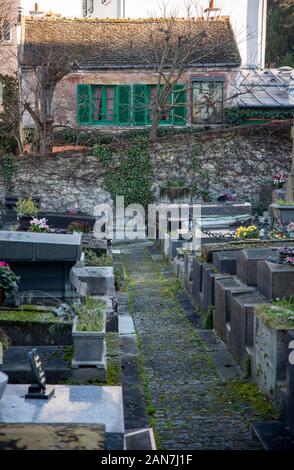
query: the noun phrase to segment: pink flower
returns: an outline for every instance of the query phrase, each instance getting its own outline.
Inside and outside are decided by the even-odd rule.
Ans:
[[[0,267],[8,267],[9,266],[8,263],[1,261],[0,263]]]

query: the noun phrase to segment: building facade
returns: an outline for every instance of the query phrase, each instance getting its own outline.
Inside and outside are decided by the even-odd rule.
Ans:
[[[26,18],[25,25],[24,60],[22,66],[27,88],[32,87],[32,69],[38,65],[38,57],[44,59],[47,47],[59,50],[59,56],[65,52],[70,54],[68,47],[73,48],[78,47],[76,68],[57,85],[54,95],[54,119],[56,124],[82,128],[105,128],[110,129],[139,128],[151,126],[154,97],[158,90],[158,80],[157,63],[163,48],[163,22],[159,20],[104,20],[40,18]],[[205,34],[195,50],[195,57],[191,57],[189,65],[168,97],[160,110],[160,126],[202,126],[222,124],[224,108],[234,104],[229,98],[236,93],[236,86],[240,63],[240,57],[229,19],[224,16],[207,23],[202,20],[176,20],[173,24],[172,34],[182,36],[188,31],[193,35],[198,35],[203,27],[207,28]],[[166,74],[174,57],[172,49],[166,63]],[[26,126],[32,125],[27,115]],[[184,57],[186,50],[180,50]]]

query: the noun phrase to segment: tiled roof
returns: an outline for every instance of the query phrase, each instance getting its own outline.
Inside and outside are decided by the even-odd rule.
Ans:
[[[140,68],[153,67],[161,53],[167,20],[162,19],[126,20],[113,20],[50,18],[25,18],[25,29],[24,64],[28,66],[38,63],[41,57],[46,56],[46,52],[54,46],[55,52],[63,53],[66,48],[69,53],[79,57],[79,66],[86,69],[125,68],[135,67]],[[228,17],[221,17],[213,21],[207,21],[202,19],[188,20],[183,19],[171,20],[173,42],[181,35],[186,38],[189,33],[195,37],[200,31],[206,31],[188,64],[196,66],[213,65],[240,66],[240,56],[231,25]],[[188,51],[182,48],[181,53],[185,55]],[[174,54],[172,49],[170,55],[171,60]]]

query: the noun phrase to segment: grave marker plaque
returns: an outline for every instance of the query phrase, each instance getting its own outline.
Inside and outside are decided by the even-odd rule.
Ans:
[[[54,389],[47,393],[46,386],[46,378],[45,373],[43,369],[41,359],[36,348],[28,353],[28,357],[32,372],[34,383],[28,388],[28,392],[25,396],[26,399],[30,398],[37,399],[43,399],[48,400],[54,393]]]

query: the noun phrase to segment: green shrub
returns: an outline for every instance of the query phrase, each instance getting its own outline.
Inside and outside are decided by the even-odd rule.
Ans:
[[[74,309],[76,313],[78,318],[77,329],[78,331],[99,332],[103,330],[104,324],[104,315],[105,305],[103,301],[95,299],[91,297],[86,297],[84,302],[80,304],[75,304]]]
[[[36,217],[39,211],[39,207],[37,203],[30,198],[24,199],[26,198],[22,199],[18,199],[18,200],[15,207],[18,217]]]

